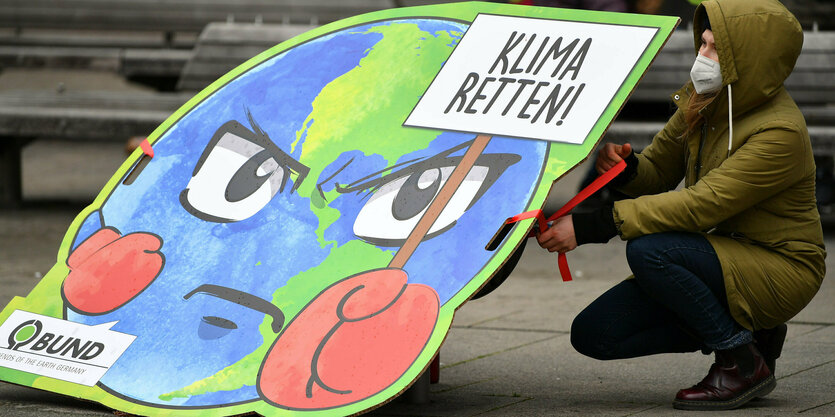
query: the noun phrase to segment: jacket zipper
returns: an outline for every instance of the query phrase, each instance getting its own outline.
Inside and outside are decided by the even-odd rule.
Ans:
[[[707,122],[702,124],[700,139],[695,167],[695,175],[694,182],[699,180],[700,171],[702,166],[701,159],[701,155],[707,130]]]

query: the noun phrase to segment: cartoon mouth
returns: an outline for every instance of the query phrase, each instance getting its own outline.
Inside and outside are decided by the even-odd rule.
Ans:
[[[282,311],[276,306],[261,298],[248,293],[237,290],[227,287],[210,284],[203,284],[191,291],[182,298],[187,301],[193,296],[198,293],[212,296],[264,313],[272,318],[272,322],[271,327],[274,333],[279,333],[284,324],[285,317]],[[208,324],[227,329],[234,329],[238,326],[233,322],[229,320],[212,316],[205,316],[202,321]]]
[[[132,233],[122,236],[119,231],[110,226],[97,231],[77,247],[68,257],[67,264],[70,270],[62,286],[62,295],[69,307],[78,312],[90,315],[101,315],[112,311],[127,303],[150,285],[163,269],[165,258],[160,251],[163,243],[159,236],[143,232]]]
[[[342,280],[326,289],[310,302],[294,319],[274,343],[267,355],[260,370],[257,385],[260,394],[267,401],[279,407],[294,409],[322,409],[345,405],[365,399],[383,390],[400,378],[422,352],[434,329],[439,311],[439,297],[433,288],[420,284],[408,284],[406,272],[398,268],[386,268],[361,273]]]

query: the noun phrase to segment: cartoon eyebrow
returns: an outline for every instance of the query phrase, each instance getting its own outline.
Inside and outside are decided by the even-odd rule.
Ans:
[[[464,156],[449,157],[449,155],[459,150],[470,146],[475,140],[470,140],[425,159],[418,158],[393,165],[389,167],[366,176],[345,186],[336,184],[336,190],[341,193],[368,190],[373,191],[392,180],[431,169],[453,166],[457,166]],[[474,164],[487,167],[489,171],[478,191],[467,208],[470,209],[501,175],[507,168],[522,159],[519,155],[510,153],[498,153],[494,154],[480,154]],[[411,165],[378,178],[369,181],[365,181],[381,173],[407,164]],[[415,160],[420,162],[412,164]]]
[[[436,164],[441,161],[448,155],[469,145],[473,141],[468,141],[428,158],[418,158],[396,164],[370,174],[351,183],[344,186],[337,184],[336,189],[341,193],[348,193],[354,191],[362,191],[386,183],[392,177],[397,178],[404,175],[405,173],[418,172],[417,170],[421,168],[427,169],[440,166]],[[397,171],[369,181],[363,182],[382,173],[421,160],[422,161],[409,166],[405,169]]]
[[[184,300],[188,300],[195,294],[200,293],[213,296],[263,313],[270,316],[272,319],[271,329],[277,334],[282,329],[285,319],[283,312],[276,306],[257,296],[227,287],[210,284],[203,284],[193,290],[184,296]],[[228,322],[228,320],[217,318],[224,322]],[[232,328],[227,325],[220,327]]]
[[[425,158],[417,158],[399,163],[393,165],[367,175],[345,186],[339,184],[335,184],[337,190],[341,193],[348,193],[354,191],[360,191],[370,187],[365,184],[356,185],[359,183],[387,171],[389,171],[404,165],[406,165]],[[389,177],[391,174],[378,179],[371,182],[379,181],[380,179]]]
[[[303,183],[309,172],[310,168],[300,162],[279,148],[272,140],[267,133],[262,130],[248,109],[246,109],[247,118],[253,130],[248,129],[235,120],[229,121],[218,128],[195,165],[192,176],[198,173],[216,145],[226,134],[230,133],[264,148],[263,155],[257,155],[257,160],[261,162],[270,157],[283,166],[298,176],[298,180],[294,182],[291,194]],[[258,182],[259,178],[235,178],[235,183],[245,184],[249,179]],[[288,176],[284,176],[280,188],[282,192]]]

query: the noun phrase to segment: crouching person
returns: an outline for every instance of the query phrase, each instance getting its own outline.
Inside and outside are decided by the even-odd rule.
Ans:
[[[823,237],[815,199],[815,166],[804,118],[782,84],[792,70],[802,47],[803,33],[795,17],[776,0],[706,0],[697,9],[694,21],[694,40],[698,54],[691,72],[691,81],[672,96],[679,109],[643,152],[635,154],[629,145],[604,144],[598,156],[597,169],[602,173],[624,158],[628,168],[613,181],[620,191],[634,197],[590,213],[563,217],[537,238],[541,246],[553,252],[567,252],[584,243],[605,242],[617,235],[628,241],[626,257],[634,276],[614,286],[577,315],[571,330],[571,342],[580,353],[602,360],[621,359],[661,353],[715,351],[716,361],[702,381],[677,393],[672,406],[682,409],[705,410],[733,409],[775,389],[775,368],[786,334],[785,323],[807,305],[820,286],[825,273]],[[675,189],[683,178],[684,188]]]

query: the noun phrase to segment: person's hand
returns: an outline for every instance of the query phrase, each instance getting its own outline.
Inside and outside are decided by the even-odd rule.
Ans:
[[[543,232],[541,230],[537,235],[537,240],[540,246],[550,252],[555,252],[564,253],[575,249],[577,246],[571,214],[559,218],[553,222],[552,226]]]
[[[610,143],[606,143],[599,151],[598,157],[596,163],[596,169],[599,174],[603,174],[629,155],[632,151],[631,145],[628,143],[621,145]]]

